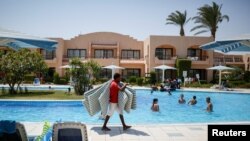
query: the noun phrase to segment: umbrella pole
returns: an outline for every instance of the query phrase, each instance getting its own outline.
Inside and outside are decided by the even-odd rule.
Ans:
[[[163,68],[162,72],[163,70],[162,74],[163,72],[162,77],[162,84],[164,81],[164,77],[165,73],[164,75],[165,71]]]
[[[72,86],[72,79],[71,68],[69,68],[70,76],[70,86]]]
[[[112,69],[112,74],[111,79],[113,79],[114,73],[114,69]]]
[[[221,70],[219,70],[219,88],[221,85]]]

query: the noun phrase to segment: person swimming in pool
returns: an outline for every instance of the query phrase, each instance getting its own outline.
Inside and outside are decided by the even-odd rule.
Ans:
[[[153,99],[153,105],[152,103],[151,110],[154,112],[158,112],[159,110],[158,99],[156,98]]]
[[[180,104],[185,104],[186,102],[184,98],[184,96],[185,95],[181,94],[179,99],[178,102]]]
[[[207,97],[206,100],[207,106],[206,111],[209,112],[213,112],[213,103],[212,105],[210,97]]]
[[[190,105],[195,105],[197,103],[196,96],[192,96],[194,97],[187,103]]]

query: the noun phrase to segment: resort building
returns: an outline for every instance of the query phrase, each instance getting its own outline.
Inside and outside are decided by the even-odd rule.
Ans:
[[[163,64],[171,66],[175,66],[176,60],[178,58],[189,58],[192,62],[192,66],[188,76],[193,78],[198,72],[201,80],[212,80],[212,71],[207,71],[206,68],[213,66],[213,52],[200,50],[198,46],[213,41],[212,37],[200,37],[162,36],[150,36],[144,41],[139,41],[129,36],[110,32],[97,32],[83,35],[80,35],[69,40],[57,39],[58,45],[56,52],[50,52],[43,50],[40,51],[44,56],[49,67],[59,73],[59,75],[63,75],[65,70],[61,69],[61,66],[69,64],[70,58],[79,57],[83,62],[92,59],[98,62],[101,66],[114,65],[120,66],[126,68],[123,70],[119,70],[123,78],[127,78],[130,76],[140,76],[144,77],[146,75],[156,67]],[[165,78],[176,78],[176,70],[165,70]],[[107,69],[103,69],[100,76],[110,78],[111,76],[111,70]],[[162,70],[156,70],[159,78],[161,76]]]
[[[151,35],[143,41],[139,41],[129,36],[111,32],[96,32],[77,36],[71,39],[67,40],[60,38],[51,38],[59,43],[55,51],[49,51],[41,49],[37,49],[43,56],[49,68],[49,74],[52,78],[54,72],[58,72],[61,77],[65,74],[65,70],[60,68],[61,66],[69,64],[71,58],[78,57],[84,62],[85,62],[91,59],[97,61],[101,66],[105,66],[113,64],[125,68],[124,70],[116,70],[121,73],[123,78],[127,78],[130,76],[146,77],[149,72],[154,70],[158,72],[158,79],[161,80],[162,70],[155,70],[154,67],[161,65],[166,65],[175,67],[177,58],[184,58],[192,60],[191,67],[188,73],[188,77],[196,78],[196,74],[199,74],[200,80],[205,80],[210,81],[213,77],[213,71],[205,69],[219,64],[226,65],[231,65],[238,66],[246,70],[249,65],[249,61],[242,56],[227,56],[216,53],[212,51],[204,51],[199,48],[200,45],[213,41],[213,37],[185,36],[184,37],[178,36],[163,36]],[[177,78],[176,70],[165,70],[165,78]],[[103,68],[100,76],[106,78],[111,78],[111,70]],[[0,48],[7,51],[7,48]]]

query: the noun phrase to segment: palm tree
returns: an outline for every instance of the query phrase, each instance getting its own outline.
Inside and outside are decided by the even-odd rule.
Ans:
[[[197,29],[203,29],[203,30],[196,32],[195,35],[210,31],[214,39],[215,39],[216,35],[216,32],[218,28],[219,23],[221,23],[224,19],[228,21],[229,21],[229,19],[228,15],[222,15],[221,11],[222,5],[219,5],[214,2],[213,1],[212,6],[208,5],[207,4],[202,7],[198,8],[198,16],[193,17],[192,19],[196,21],[193,22],[200,24],[191,29],[191,31],[193,31]]]
[[[184,13],[179,12],[181,11],[176,11],[171,13],[166,20],[169,21],[165,24],[171,24],[175,25],[180,26],[180,34],[181,36],[185,36],[184,27],[185,24],[189,22],[188,21],[192,18],[187,19],[187,13],[185,9]]]

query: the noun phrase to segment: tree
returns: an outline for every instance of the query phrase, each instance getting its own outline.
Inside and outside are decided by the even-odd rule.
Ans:
[[[150,84],[155,84],[157,80],[156,79],[156,72],[152,71],[150,73],[150,79],[149,80]]]
[[[176,60],[177,74],[179,78],[182,78],[183,76],[183,71],[189,71],[191,69],[192,61],[188,59],[178,59]]]
[[[26,49],[21,49],[17,51],[9,51],[6,55],[2,55],[1,59],[0,60],[0,73],[1,71],[4,75],[4,77],[3,79],[6,84],[7,82],[10,88],[10,92],[11,94],[16,93],[19,88],[20,85],[24,79],[25,75],[33,73],[42,73],[46,71],[47,70],[47,66],[42,56],[37,52],[31,52],[30,50]],[[17,85],[17,89],[15,89],[15,85]]]
[[[96,79],[98,77],[101,70],[101,66],[95,61],[93,60],[91,60],[87,62],[86,65],[90,67],[88,68],[92,70],[89,71],[91,75],[91,78]]]
[[[70,72],[73,80],[74,84],[75,93],[78,95],[84,94],[86,89],[89,85],[90,83],[90,79],[98,76],[101,69],[100,65],[96,62],[92,60],[89,61],[83,64],[79,58],[73,58],[70,63],[70,64],[72,67]]]
[[[207,4],[202,7],[198,8],[198,16],[193,17],[192,19],[193,19],[195,23],[200,24],[191,29],[191,31],[193,31],[199,29],[203,29],[203,30],[196,32],[195,35],[210,31],[214,39],[215,39],[216,35],[216,32],[218,28],[219,23],[220,23],[224,20],[225,20],[229,21],[229,16],[227,15],[222,15],[221,11],[222,5],[218,5],[214,2],[213,1],[212,6],[208,5]]]
[[[180,36],[185,36],[184,27],[185,24],[189,22],[188,21],[192,18],[188,18],[187,20],[187,13],[185,9],[184,13],[179,12],[181,11],[176,11],[170,14],[166,20],[169,21],[165,24],[172,24],[178,26],[180,26]]]

